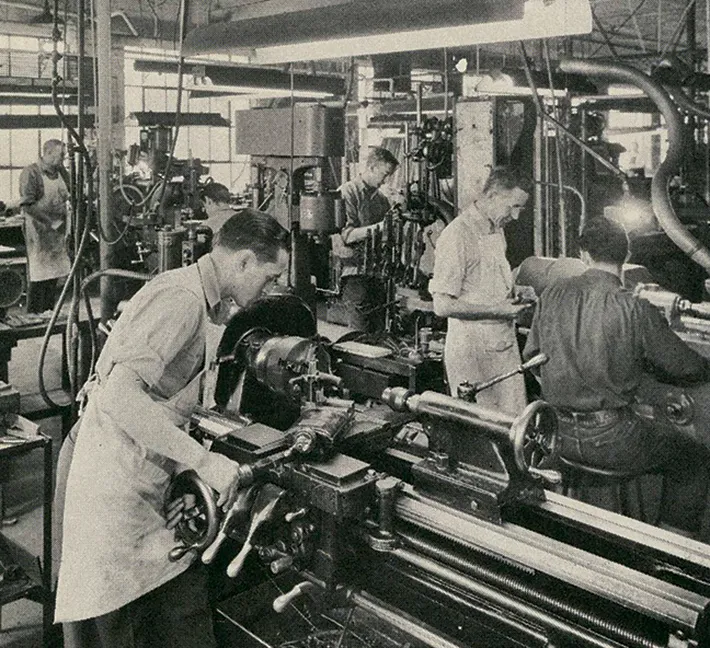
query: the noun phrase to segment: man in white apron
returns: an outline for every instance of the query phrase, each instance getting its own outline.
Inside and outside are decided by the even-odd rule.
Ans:
[[[288,266],[288,234],[271,216],[248,209],[222,226],[213,250],[193,265],[161,274],[137,292],[118,320],[98,360],[95,376],[85,389],[89,393],[87,407],[61,451],[55,510],[63,508],[62,546],[56,600],[56,621],[64,624],[65,648],[215,647],[204,573],[198,560],[191,568],[193,553],[174,563],[167,558],[175,543],[174,532],[166,527],[164,496],[173,474],[189,467],[220,494],[220,503],[230,499],[238,485],[238,464],[221,455],[209,452],[182,429],[198,401],[200,379],[205,363],[205,333],[210,315],[221,301],[231,298],[242,308],[271,288]]]
[[[27,312],[38,313],[54,308],[57,296],[58,280],[67,276],[70,269],[70,261],[67,251],[68,214],[67,205],[69,198],[67,174],[63,166],[65,151],[64,144],[55,138],[44,142],[42,158],[24,169],[20,177],[20,198],[21,212],[24,217],[24,231],[28,268]]]
[[[444,354],[446,373],[450,391],[455,397],[459,384],[465,381],[473,384],[514,369],[521,363],[513,322],[524,306],[513,303],[511,270],[506,257],[506,244],[503,227],[512,220],[517,219],[528,198],[526,181],[510,168],[495,168],[491,173],[479,197],[446,227],[437,241],[433,277],[429,285],[436,315],[449,318]],[[480,405],[518,415],[527,403],[523,377],[517,375],[480,392],[475,398]]]

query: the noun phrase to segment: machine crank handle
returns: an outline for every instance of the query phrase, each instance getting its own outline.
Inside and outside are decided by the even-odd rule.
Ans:
[[[210,564],[213,560],[222,544],[237,521],[250,510],[255,498],[256,492],[254,487],[250,487],[239,492],[234,503],[224,518],[221,524],[217,535],[215,539],[206,549],[202,554],[201,559],[204,564]]]
[[[248,555],[252,548],[251,537],[247,538],[247,539],[237,555],[229,564],[227,570],[227,575],[231,578],[235,578],[241,570]]]
[[[170,562],[176,562],[182,559],[185,555],[191,551],[195,550],[195,547],[191,545],[178,545],[172,549],[169,553],[168,558]]]
[[[549,358],[545,353],[538,353],[520,366],[518,371],[521,373],[531,370],[540,366],[548,362]]]
[[[458,389],[458,397],[468,401],[472,401],[476,394],[511,377],[545,364],[550,359],[543,353],[539,353],[526,362],[520,365],[515,369],[500,375],[494,377],[486,381],[479,382],[472,385],[467,382],[461,383]]]
[[[237,555],[227,567],[227,575],[231,578],[235,578],[241,570],[247,557],[253,546],[253,541],[256,531],[265,523],[273,518],[278,503],[285,493],[285,491],[271,484],[266,484],[259,492],[251,508],[252,514],[250,526],[246,538],[242,547]]]
[[[562,476],[559,471],[547,469],[540,469],[532,467],[528,467],[528,472],[532,477],[540,479],[551,485],[559,485],[562,480]]]
[[[310,581],[304,581],[294,586],[290,591],[283,594],[274,599],[272,606],[276,613],[281,613],[297,598],[310,590],[315,590],[319,587]]]
[[[273,455],[250,464],[245,463],[240,465],[238,471],[238,475],[240,487],[244,487],[252,485],[255,481],[267,475],[270,471],[291,460],[295,459],[295,454],[301,450],[297,447],[291,447],[284,451]]]

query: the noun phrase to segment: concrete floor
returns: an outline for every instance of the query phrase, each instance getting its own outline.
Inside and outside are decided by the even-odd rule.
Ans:
[[[3,527],[0,531],[10,539],[34,555],[42,555],[42,453],[37,450],[12,460],[9,473],[9,481],[5,486],[6,515],[19,517],[15,525]],[[0,633],[0,648],[41,648],[41,605],[22,599],[2,607],[2,629]],[[9,371],[11,383],[22,393],[38,393],[37,369],[41,340],[24,340],[14,349]],[[61,336],[57,335],[51,341],[48,349],[45,374],[46,389],[59,388],[60,382]],[[55,464],[61,441],[61,427],[58,417],[40,422],[43,432],[52,436]],[[319,321],[319,333],[333,342],[350,330],[346,327]]]

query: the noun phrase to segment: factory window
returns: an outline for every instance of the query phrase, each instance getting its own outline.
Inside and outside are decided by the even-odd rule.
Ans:
[[[154,52],[138,48],[126,48],[124,67],[126,127],[125,132],[125,148],[139,142],[140,128],[130,114],[138,112],[162,112],[172,114],[176,111],[178,75],[171,73],[146,72],[136,71],[134,65],[136,60],[158,60],[175,62],[175,57],[168,57],[162,52]],[[180,130],[174,154],[178,159],[199,158],[204,166],[209,167],[209,176],[229,187],[234,194],[244,191],[251,175],[243,170],[249,165],[249,156],[237,155],[234,150],[231,126],[183,125]],[[185,114],[198,114],[217,113],[230,122],[235,110],[249,108],[249,101],[236,96],[230,97],[197,96],[193,93],[183,92],[181,110]],[[192,77],[185,75],[184,80],[188,84]]]
[[[59,127],[59,121],[49,98],[52,69],[51,59],[52,47],[51,39],[25,36],[7,35],[0,35],[0,76],[23,83],[32,80],[33,84],[45,88],[46,93],[22,93],[15,91],[6,102],[0,106],[0,119],[8,118],[4,123],[0,123],[0,198],[5,202],[19,199],[19,178],[24,167],[38,159],[41,153],[42,142],[51,138],[66,139],[61,128],[23,128],[8,120],[14,117],[28,116],[37,118],[43,116],[53,117]],[[76,75],[76,58],[68,54],[62,60],[61,74],[68,78]],[[70,114],[76,113],[74,107],[64,106],[65,113]],[[37,84],[37,79],[46,80],[41,83]]]

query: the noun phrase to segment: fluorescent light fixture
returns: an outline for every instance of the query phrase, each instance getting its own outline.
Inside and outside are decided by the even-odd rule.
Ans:
[[[225,85],[219,85],[211,84],[208,78],[203,77],[184,84],[184,90],[188,91],[197,98],[200,96],[207,96],[215,94],[226,95],[239,95],[240,98],[257,98],[261,99],[274,98],[286,98],[291,96],[291,91],[288,89],[283,89],[253,86]],[[332,93],[314,90],[293,90],[293,96],[297,98],[305,98],[322,99],[335,97]]]
[[[251,51],[250,62],[256,64],[273,64],[297,61],[337,58],[361,55],[467,46],[589,33],[592,29],[592,20],[589,0],[527,0],[524,5],[524,16],[520,19],[392,33],[385,33],[346,38],[260,47],[256,47]]]
[[[471,96],[480,95],[491,96],[532,96],[533,92],[529,86],[518,85],[514,79],[509,75],[504,73],[493,74],[480,76],[474,75],[468,75],[464,77],[464,96]],[[552,97],[553,93],[547,88],[537,88],[538,95],[546,97]],[[558,97],[565,94],[564,90],[558,89],[554,94]],[[473,85],[473,92],[466,90]]]

